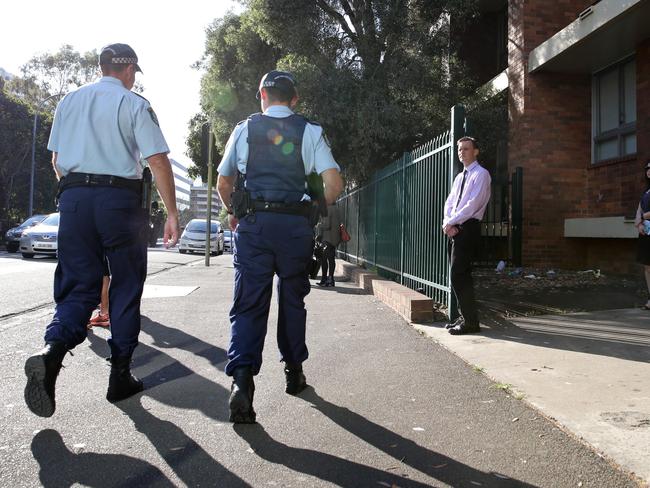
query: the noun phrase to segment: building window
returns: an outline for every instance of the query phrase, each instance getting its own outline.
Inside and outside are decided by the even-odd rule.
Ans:
[[[636,145],[636,64],[634,59],[629,59],[595,74],[593,80],[593,162],[599,162],[634,154],[637,150]]]

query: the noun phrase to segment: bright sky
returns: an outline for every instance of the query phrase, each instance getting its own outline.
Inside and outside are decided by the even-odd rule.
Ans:
[[[204,51],[206,27],[216,18],[223,16],[229,10],[239,10],[240,6],[231,0],[189,0],[181,1],[159,0],[113,0],[98,3],[78,0],[3,1],[0,25],[0,66],[12,74],[20,75],[20,67],[36,54],[56,51],[65,43],[82,53],[115,42],[127,43],[136,51],[143,74],[136,75],[146,89],[142,94],[150,101],[157,115],[171,151],[170,157],[189,165],[190,161],[185,154],[186,148],[187,124],[191,117],[199,111],[200,72],[191,68],[192,63],[200,59]]]

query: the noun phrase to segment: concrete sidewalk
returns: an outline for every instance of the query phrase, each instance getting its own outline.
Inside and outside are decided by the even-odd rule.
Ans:
[[[648,482],[650,478],[650,315],[647,311],[628,309],[561,315],[549,315],[505,320],[485,316],[482,321],[483,334],[452,337],[441,324],[412,324],[415,328],[445,347],[526,402],[533,406],[622,467]]]

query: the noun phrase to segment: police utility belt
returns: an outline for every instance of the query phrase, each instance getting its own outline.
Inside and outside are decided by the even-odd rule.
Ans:
[[[143,168],[143,179],[130,179],[112,175],[107,175],[71,172],[59,180],[57,199],[63,191],[69,188],[78,187],[107,187],[124,188],[133,191],[141,198],[142,208],[150,209],[151,195],[152,176],[149,168]]]
[[[265,212],[304,216],[309,218],[312,206],[310,201],[292,202],[272,202],[261,200],[253,199],[248,191],[244,190],[237,190],[231,194],[231,202],[233,207],[233,211],[236,218],[241,219],[247,215],[251,215],[257,212]]]

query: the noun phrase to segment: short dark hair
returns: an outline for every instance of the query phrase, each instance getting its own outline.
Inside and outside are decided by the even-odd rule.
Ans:
[[[458,139],[457,144],[457,145],[461,143],[462,142],[466,142],[468,141],[472,143],[474,149],[479,149],[479,146],[477,140],[474,138],[469,136],[465,136]]]
[[[647,189],[650,189],[650,179],[647,175],[647,171],[650,167],[650,159],[648,159],[644,165],[644,173],[645,181]]]
[[[265,87],[261,89],[264,89],[267,94],[269,101],[275,102],[286,103],[290,103],[294,96],[296,96],[296,91],[289,92],[273,87]]]
[[[103,74],[106,75],[113,73],[121,73],[125,71],[129,65],[130,64],[101,64],[100,67]]]

